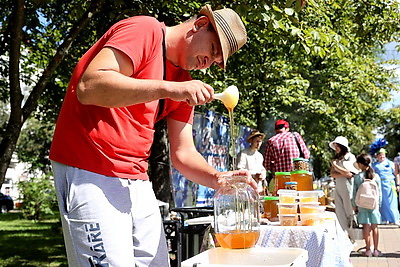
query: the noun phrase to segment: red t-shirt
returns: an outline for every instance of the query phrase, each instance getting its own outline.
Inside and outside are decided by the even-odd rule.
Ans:
[[[163,79],[163,52],[162,43],[163,39],[162,28],[165,32],[165,25],[154,18],[143,16],[137,16],[120,21],[111,27],[94,46],[88,50],[78,63],[73,73],[60,113],[57,123],[50,152],[50,159],[68,165],[104,175],[123,178],[147,180],[147,160],[149,156],[154,134],[154,127],[158,111],[158,100],[120,108],[107,108],[91,105],[82,105],[78,100],[76,94],[76,86],[86,68],[90,62],[103,47],[112,47],[123,52],[133,61],[134,73],[131,77],[141,79]],[[166,98],[162,116],[189,123],[193,123],[193,108],[184,102],[177,102]],[[192,79],[188,72],[172,65],[167,61],[166,79],[173,81],[184,81]]]

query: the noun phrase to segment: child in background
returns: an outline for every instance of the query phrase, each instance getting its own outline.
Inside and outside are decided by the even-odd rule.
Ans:
[[[363,225],[363,235],[366,245],[366,250],[363,254],[368,257],[374,256],[377,257],[382,255],[381,251],[378,250],[379,234],[377,225],[381,223],[381,216],[379,210],[379,206],[381,206],[382,201],[382,197],[380,181],[380,177],[374,171],[371,165],[373,159],[367,154],[362,154],[357,157],[357,162],[361,172],[354,176],[354,183],[352,203],[354,210],[357,214],[357,218],[359,223]],[[363,183],[365,179],[370,179],[376,182],[378,186],[379,190],[379,204],[374,210],[366,209],[361,207],[357,207],[355,201],[358,187]],[[373,244],[374,252],[371,251],[371,231],[372,233]]]

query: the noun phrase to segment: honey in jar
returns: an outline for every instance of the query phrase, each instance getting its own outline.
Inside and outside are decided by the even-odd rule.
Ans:
[[[273,196],[274,195],[276,196],[279,189],[285,189],[285,184],[286,182],[290,182],[290,172],[275,172],[275,183]]]
[[[274,222],[278,221],[279,220],[278,215],[278,209],[279,197],[273,196],[264,196],[262,200],[261,201],[263,205],[263,211],[262,218],[267,218],[269,221]]]
[[[313,190],[313,184],[312,177],[308,171],[304,170],[298,170],[290,172],[290,181],[293,182],[297,182],[297,190],[300,191],[309,191]]]
[[[293,182],[295,181],[291,182],[286,182],[285,184],[285,188],[289,190],[297,190],[297,182]]]
[[[293,158],[293,170],[304,170],[309,171],[309,163],[307,159],[301,158]]]
[[[214,226],[216,237],[222,248],[233,248],[237,249],[254,247],[259,237],[260,227],[259,195],[247,182],[247,176],[224,176],[226,183],[215,192],[214,199]]]
[[[246,231],[234,230],[229,232],[221,233],[216,233],[216,238],[220,246],[224,248],[239,249],[250,248],[254,247],[256,243],[258,240],[260,233],[259,231]]]

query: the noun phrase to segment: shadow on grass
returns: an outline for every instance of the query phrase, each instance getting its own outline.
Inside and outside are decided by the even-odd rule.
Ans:
[[[42,222],[35,222],[28,220],[22,218],[21,214],[15,213],[1,214],[0,219],[0,266],[68,266],[65,251],[64,243],[62,233],[56,216],[50,220]]]
[[[22,213],[18,211],[12,211],[10,212],[5,214],[1,213],[0,214],[0,221],[11,221],[21,219],[23,219]]]

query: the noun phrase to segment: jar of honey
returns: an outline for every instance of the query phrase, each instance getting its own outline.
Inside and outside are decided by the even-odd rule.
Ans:
[[[250,185],[246,183],[247,176],[225,176],[226,184],[217,190],[214,196],[214,225],[216,238],[221,247],[226,248],[241,249],[254,247],[260,235],[260,222],[259,199],[259,195]]]
[[[285,183],[290,181],[291,174],[289,173],[291,172],[275,172],[275,182],[273,195],[276,196],[279,189],[285,189]]]
[[[293,171],[300,170],[304,170],[309,171],[309,161],[307,159],[301,158],[293,158]]]
[[[278,214],[278,209],[279,197],[275,196],[264,196],[262,200],[261,200],[263,207],[263,209],[262,218],[266,218],[270,221],[272,222],[276,222],[279,221]]]
[[[298,170],[290,172],[290,181],[293,182],[297,182],[297,190],[300,191],[312,191],[313,189],[313,182],[311,174],[308,171],[304,170]]]
[[[289,190],[296,190],[297,192],[297,182],[293,181],[291,182],[286,182],[285,184],[285,188]]]

